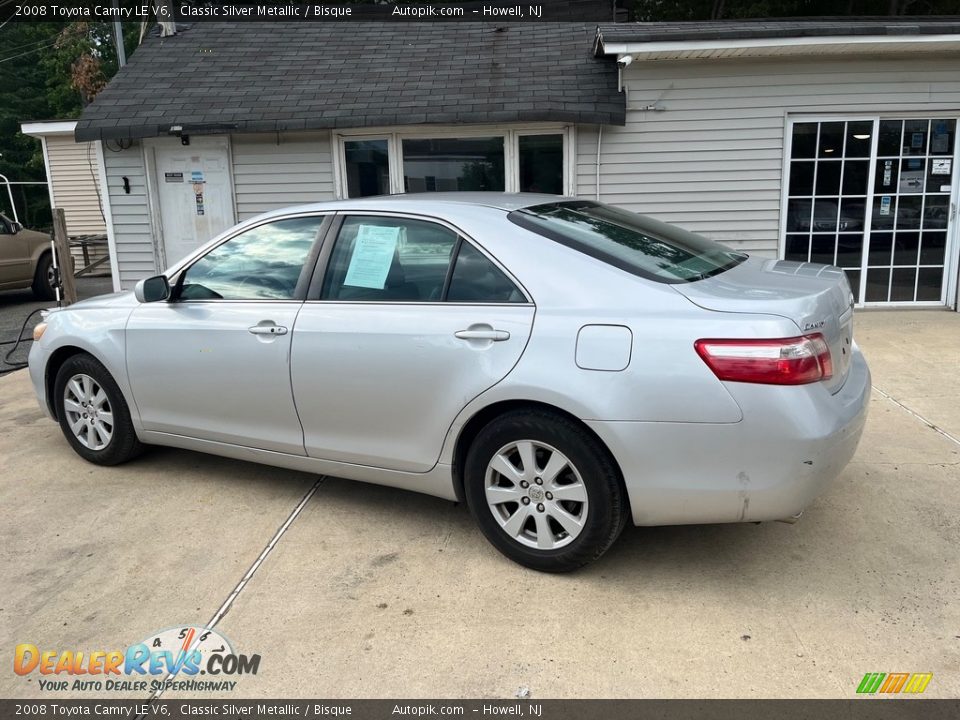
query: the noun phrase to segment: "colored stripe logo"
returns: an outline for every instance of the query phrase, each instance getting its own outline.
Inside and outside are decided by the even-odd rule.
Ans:
[[[859,694],[922,694],[933,677],[933,673],[866,673],[861,681],[856,691]]]

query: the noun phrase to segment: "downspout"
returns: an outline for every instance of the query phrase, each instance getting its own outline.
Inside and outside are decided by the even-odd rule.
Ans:
[[[603,126],[602,124],[598,126],[598,133],[596,159],[595,168],[596,166],[595,197],[596,201],[600,202],[600,190],[601,168],[601,146]]]

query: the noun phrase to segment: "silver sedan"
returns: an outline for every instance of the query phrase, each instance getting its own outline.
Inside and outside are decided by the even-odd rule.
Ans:
[[[484,534],[503,554],[533,569],[568,571],[598,558],[631,520],[636,525],[764,521],[795,518],[847,464],[856,448],[865,420],[871,376],[852,334],[853,300],[845,275],[835,267],[750,257],[671,225],[588,200],[521,194],[428,194],[338,201],[275,211],[242,223],[130,292],[104,296],[49,312],[35,334],[29,369],[38,398],[77,453],[91,462],[112,465],[132,459],[148,444],[166,445],[412,490],[467,503]]]

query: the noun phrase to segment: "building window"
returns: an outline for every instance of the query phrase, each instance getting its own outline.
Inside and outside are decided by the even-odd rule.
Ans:
[[[564,138],[563,134],[522,134],[518,138],[519,178],[519,191],[552,194],[563,194]]]
[[[344,141],[345,178],[349,197],[361,197],[388,194],[390,190],[388,151],[388,140],[384,138],[374,139]]]
[[[410,193],[444,191],[501,191],[505,190],[504,155],[504,137],[493,137],[421,139],[402,139],[404,186],[404,191]]]
[[[499,129],[477,126],[422,128],[397,130],[367,130],[334,134],[337,175],[337,193],[339,197],[360,197],[381,194],[463,191],[536,192],[559,195],[574,195],[573,174],[571,170],[573,131],[571,127],[540,125]]]

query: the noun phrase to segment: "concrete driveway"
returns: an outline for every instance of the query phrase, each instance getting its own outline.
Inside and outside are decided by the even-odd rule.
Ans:
[[[133,464],[106,470],[81,461],[36,406],[25,371],[0,378],[0,550],[2,659],[0,697],[39,696],[37,681],[14,676],[9,667],[15,643],[32,642],[43,649],[91,651],[126,647],[165,627],[208,621],[225,608],[217,627],[240,652],[261,654],[259,674],[240,678],[234,697],[514,697],[522,687],[533,697],[851,697],[866,672],[934,672],[925,697],[960,697],[960,409],[960,315],[953,312],[860,312],[856,332],[873,368],[876,387],[865,437],[852,464],[796,525],[782,524],[629,528],[605,558],[576,574],[555,577],[528,571],[505,560],[485,542],[464,507],[400,491],[299,474],[181,451],[155,449]],[[271,543],[308,494],[309,498],[266,556]]]

